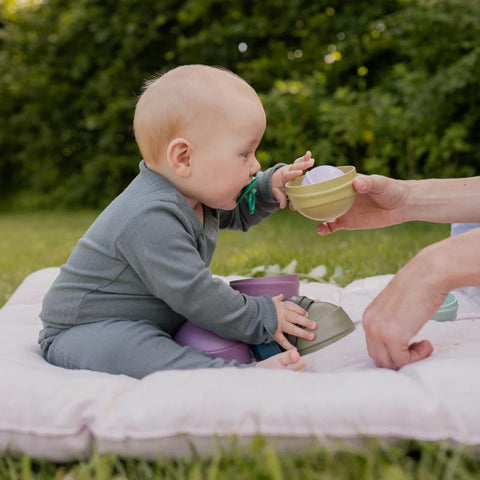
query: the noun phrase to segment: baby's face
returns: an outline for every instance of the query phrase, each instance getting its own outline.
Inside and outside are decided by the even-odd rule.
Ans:
[[[258,98],[247,95],[237,95],[230,98],[228,104],[219,111],[214,112],[205,119],[193,143],[193,173],[197,188],[197,200],[208,207],[229,210],[235,208],[237,200],[243,188],[250,183],[253,177],[260,169],[260,165],[256,158],[256,150],[265,131],[266,121],[264,110]]]

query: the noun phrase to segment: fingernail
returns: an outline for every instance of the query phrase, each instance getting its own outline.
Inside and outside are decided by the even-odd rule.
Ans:
[[[365,189],[367,185],[365,180],[361,177],[356,177],[354,180],[356,188],[361,191]]]

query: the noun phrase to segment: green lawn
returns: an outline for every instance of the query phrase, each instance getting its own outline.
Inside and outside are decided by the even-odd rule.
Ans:
[[[227,231],[221,231],[219,244],[211,266],[212,272],[224,275],[233,273],[246,274],[255,266],[277,264],[284,267],[294,259],[298,261],[297,272],[309,272],[314,266],[323,265],[327,266],[327,277],[331,276],[337,266],[342,267],[344,275],[337,282],[344,285],[357,278],[386,273],[393,273],[422,247],[449,234],[449,226],[423,223],[413,223],[380,230],[348,232],[338,232],[328,237],[321,237],[315,233],[315,222],[310,221],[293,212],[282,210],[247,233]],[[40,268],[60,265],[65,262],[78,239],[99,213],[94,211],[67,212],[47,211],[30,213],[0,213],[0,306],[4,303],[26,275]]]
[[[316,266],[325,264],[329,277],[337,266],[342,267],[344,275],[338,283],[344,285],[358,278],[387,273],[394,273],[420,249],[426,245],[449,235],[449,226],[424,223],[412,223],[378,230],[352,231],[341,231],[326,237],[319,236],[315,231],[316,223],[301,216],[297,213],[285,210],[277,213],[246,233],[227,231],[221,232],[218,249],[212,263],[212,270],[217,273],[226,274],[234,272],[245,273],[255,266],[277,264],[284,267],[294,259],[298,262],[297,271],[306,273]]]
[[[21,213],[0,213],[0,305],[2,305],[18,286],[25,276],[34,271],[45,267],[58,266],[64,263],[79,238],[98,214],[92,211],[82,212],[49,212]]]
[[[367,439],[355,449],[340,445],[328,447],[313,444],[311,450],[283,455],[258,438],[248,448],[235,448],[220,452],[215,457],[200,459],[194,456],[189,460],[148,462],[140,460],[122,460],[108,455],[96,456],[89,461],[60,465],[7,455],[0,456],[0,479],[54,479],[58,480],[121,479],[246,479],[393,479],[458,479],[462,480],[480,478],[480,463],[463,448],[450,448],[440,443],[400,442],[394,445]],[[343,286],[354,279],[378,274],[393,273],[422,247],[449,234],[449,226],[415,223],[374,231],[340,232],[325,238],[315,234],[315,224],[293,212],[285,211],[276,214],[247,233],[222,232],[216,254],[212,263],[212,272],[224,275],[233,273],[244,274],[261,265],[279,265],[282,269],[293,260],[297,260],[297,272],[309,272],[314,266],[323,265],[327,268],[326,280],[332,275],[336,267],[341,267],[343,274],[336,276],[336,282]],[[49,211],[29,213],[0,213],[0,304],[4,303],[26,275],[40,268],[61,265],[68,257],[77,240],[97,215],[94,211],[68,212]]]
[[[203,458],[195,457],[173,461],[169,460],[147,461],[136,459],[122,460],[111,455],[94,456],[88,461],[58,465],[48,462],[33,461],[27,457],[15,459],[10,456],[0,457],[0,479],[29,480],[33,479],[52,480],[247,480],[405,480],[411,479],[426,480],[473,480],[479,478],[480,470],[476,461],[471,455],[461,449],[452,449],[443,444],[411,442],[405,441],[393,445],[366,439],[361,446],[351,447],[341,445],[326,447],[312,445],[307,451],[284,455],[260,438],[256,438],[248,447],[233,447],[227,450],[220,450],[212,457]]]

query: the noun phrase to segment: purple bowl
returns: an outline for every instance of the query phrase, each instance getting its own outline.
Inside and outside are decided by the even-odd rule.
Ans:
[[[174,339],[177,343],[183,346],[190,346],[215,358],[219,357],[223,358],[227,361],[237,360],[241,363],[252,363],[250,349],[248,345],[237,341],[232,341],[221,337],[187,320],[177,332]]]
[[[234,289],[244,294],[251,296],[267,295],[272,296],[283,294],[285,298],[296,295],[299,295],[299,279],[298,275],[281,275],[279,276],[257,277],[230,281],[230,286]]]
[[[241,363],[251,363],[251,358],[250,347],[246,344],[236,341],[232,341],[219,336],[214,333],[188,321],[187,320],[177,332],[174,339],[177,343],[183,346],[190,346],[215,358],[219,357],[223,358],[227,361],[237,360]],[[299,294],[299,279],[298,275],[280,275],[278,276],[260,277],[248,278],[231,281],[230,286],[234,289],[244,294],[252,296],[266,295],[275,296],[283,293],[285,298]]]
[[[236,284],[240,284],[244,283],[253,284],[278,283],[291,282],[299,282],[299,276],[295,274],[290,275],[281,275],[261,277],[250,277],[231,281],[229,285]]]

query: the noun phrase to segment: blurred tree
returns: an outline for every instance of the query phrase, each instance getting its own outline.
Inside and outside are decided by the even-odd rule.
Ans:
[[[3,205],[78,205],[103,206],[121,191],[136,173],[139,157],[131,128],[135,101],[146,78],[182,63],[202,63],[226,66],[242,76],[258,90],[265,104],[269,124],[258,155],[265,166],[275,161],[290,161],[310,148],[319,163],[354,164],[358,170],[404,177],[472,175],[480,168],[479,121],[479,66],[480,2],[468,0],[321,0],[314,2],[303,0],[38,0],[26,7],[15,9],[11,0],[0,3],[0,196]]]
[[[323,53],[326,65],[314,64],[316,71],[304,73],[297,84],[277,82],[265,99],[267,111],[274,111],[273,120],[278,126],[270,124],[266,140],[270,154],[281,156],[286,145],[279,130],[287,128],[286,135],[294,145],[310,145],[318,161],[337,164],[354,163],[361,171],[413,178],[425,176],[451,176],[472,175],[480,173],[479,130],[480,73],[479,44],[475,40],[480,35],[480,3],[460,0],[416,1],[403,0],[393,7],[394,2],[387,2],[389,6],[375,2],[376,13],[360,3],[338,11],[337,36],[341,41],[331,42]]]

